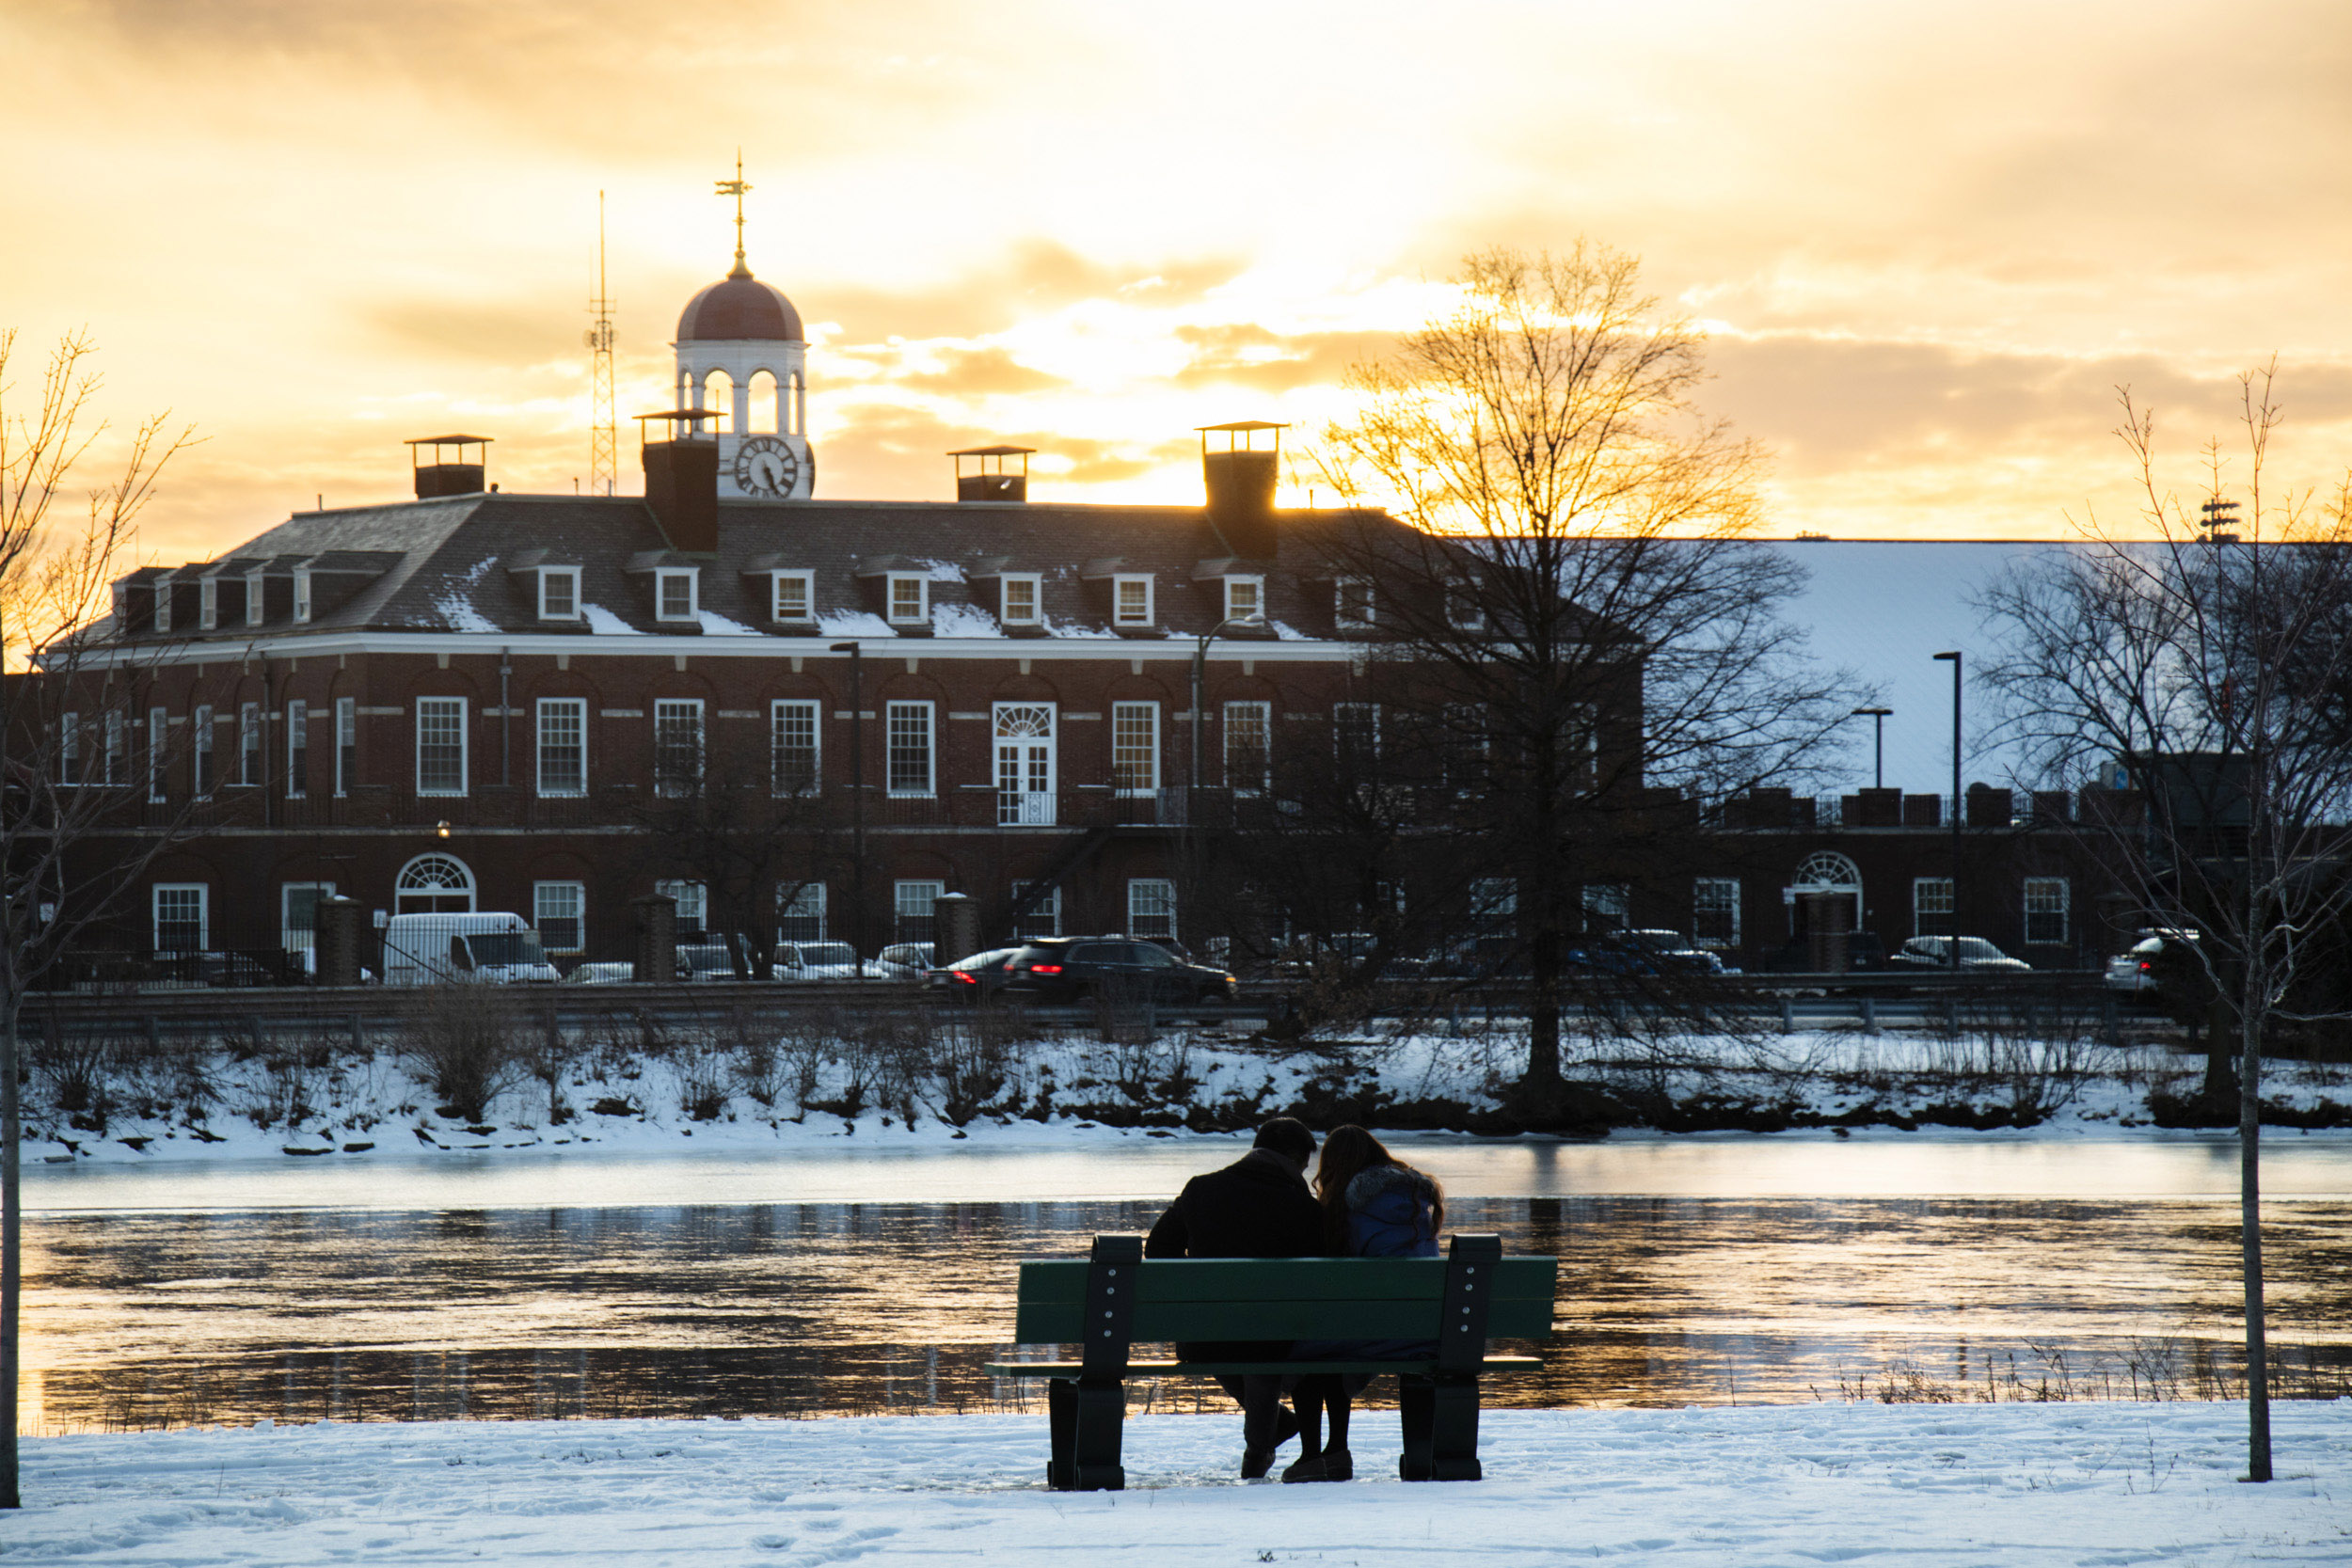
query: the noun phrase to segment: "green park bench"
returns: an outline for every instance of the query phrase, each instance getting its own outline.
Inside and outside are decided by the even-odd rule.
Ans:
[[[1480,1377],[1537,1370],[1540,1356],[1488,1354],[1488,1338],[1540,1339],[1551,1334],[1557,1260],[1550,1257],[1504,1258],[1497,1235],[1456,1235],[1445,1259],[1144,1259],[1140,1236],[1097,1236],[1089,1259],[1025,1262],[1020,1268],[1014,1340],[1023,1345],[1078,1344],[1081,1360],[991,1362],[988,1371],[1008,1378],[1049,1378],[1050,1487],[1058,1490],[1123,1490],[1121,1442],[1127,1379],[1338,1372],[1399,1373],[1405,1444],[1399,1470],[1405,1480],[1477,1480],[1483,1473],[1476,1454]],[[1249,1362],[1133,1359],[1136,1341],[1435,1340],[1438,1354],[1418,1359]]]

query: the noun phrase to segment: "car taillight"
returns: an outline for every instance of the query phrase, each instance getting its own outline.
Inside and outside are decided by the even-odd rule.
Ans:
[[[957,981],[969,985],[975,985],[978,983],[975,975],[968,972],[956,971],[951,973]]]
[[[2153,961],[2144,959],[2139,961],[2138,966],[2139,973],[2146,974],[2153,971]]]
[[[1031,973],[1045,974],[1057,974],[1063,972],[1063,967],[1058,964],[1035,964],[1028,967]]]

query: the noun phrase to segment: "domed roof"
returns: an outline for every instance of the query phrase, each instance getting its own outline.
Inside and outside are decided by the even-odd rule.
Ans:
[[[803,323],[795,308],[780,290],[755,278],[739,255],[736,268],[723,280],[707,287],[692,297],[680,316],[675,341],[803,341]]]

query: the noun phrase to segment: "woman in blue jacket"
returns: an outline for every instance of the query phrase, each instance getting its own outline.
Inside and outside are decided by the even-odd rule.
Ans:
[[[1325,1141],[1313,1186],[1325,1218],[1326,1252],[1331,1256],[1392,1258],[1438,1257],[1438,1233],[1443,1220],[1443,1193],[1435,1179],[1397,1159],[1365,1128],[1348,1124],[1333,1131]],[[1372,1374],[1315,1374],[1302,1380],[1294,1397],[1301,1426],[1302,1457],[1282,1471],[1285,1482],[1351,1480],[1354,1473],[1347,1440],[1353,1397],[1372,1382]],[[1435,1354],[1429,1341],[1303,1341],[1291,1352],[1298,1359],[1413,1359]],[[1322,1439],[1323,1414],[1328,1412],[1328,1442]]]

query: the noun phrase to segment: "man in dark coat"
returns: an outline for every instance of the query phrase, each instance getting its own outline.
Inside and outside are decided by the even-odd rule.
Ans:
[[[1260,1128],[1250,1153],[1225,1168],[1191,1179],[1150,1232],[1145,1258],[1279,1258],[1317,1256],[1323,1252],[1323,1217],[1305,1178],[1316,1146],[1311,1132],[1299,1121],[1283,1116]],[[1245,1418],[1244,1478],[1256,1479],[1268,1473],[1277,1447],[1298,1431],[1297,1415],[1281,1402],[1279,1376],[1222,1377],[1219,1382],[1243,1407]],[[1176,1354],[1185,1359],[1274,1361],[1288,1356],[1289,1341],[1180,1343]]]

